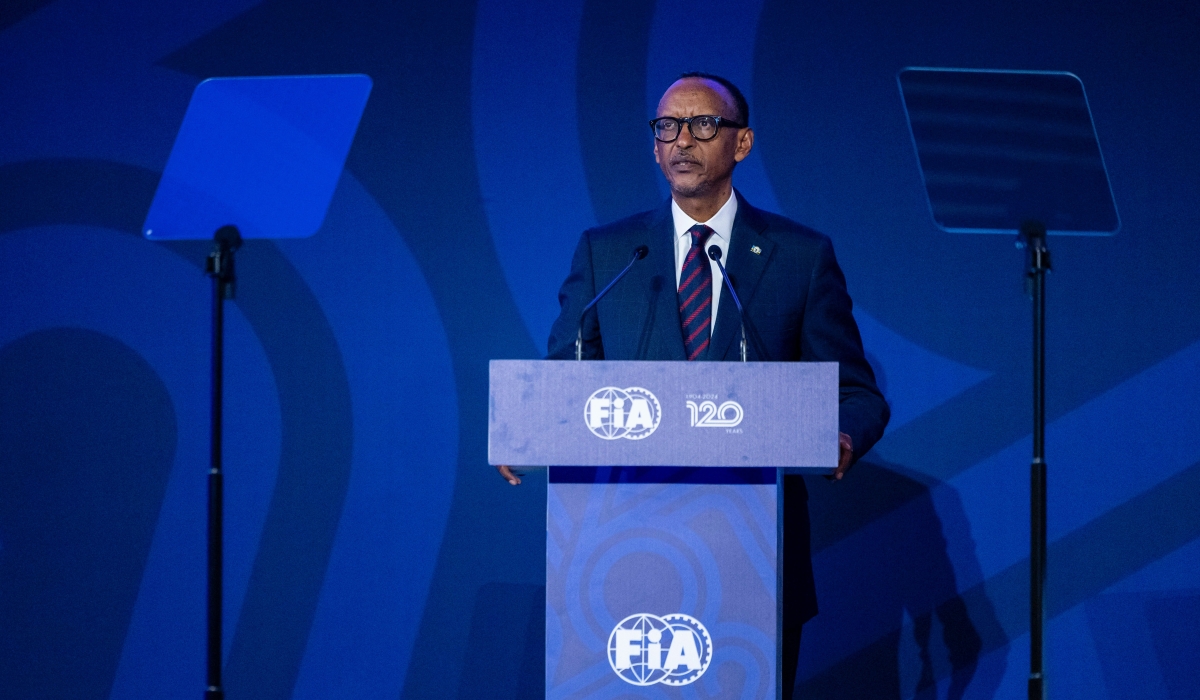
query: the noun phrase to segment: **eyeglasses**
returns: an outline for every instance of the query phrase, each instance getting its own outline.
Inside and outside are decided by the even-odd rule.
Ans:
[[[686,123],[692,137],[699,141],[707,141],[716,137],[722,126],[736,129],[747,128],[729,119],[713,115],[701,115],[687,118],[663,117],[652,119],[649,123],[656,139],[665,143],[670,143],[676,140],[681,133],[682,125]]]

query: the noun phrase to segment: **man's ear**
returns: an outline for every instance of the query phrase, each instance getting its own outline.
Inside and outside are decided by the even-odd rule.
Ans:
[[[735,162],[740,162],[746,158],[752,150],[754,139],[754,134],[753,129],[745,128],[739,136],[734,156]]]
[[[661,161],[658,148],[658,141],[653,139],[651,143],[654,156],[655,162],[661,165]]]

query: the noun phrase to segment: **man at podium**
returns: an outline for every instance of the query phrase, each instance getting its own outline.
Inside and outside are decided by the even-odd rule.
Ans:
[[[582,357],[586,359],[631,360],[740,361],[743,321],[748,361],[818,361],[839,363],[839,465],[830,477],[837,480],[881,438],[890,413],[865,357],[846,285],[828,237],[781,216],[755,209],[731,186],[734,167],[750,153],[754,143],[748,104],[737,86],[722,77],[690,72],[669,86],[651,123],[654,156],[671,188],[671,200],[660,207],[583,233],[559,296],[562,311],[550,334],[548,359],[575,359],[581,313],[598,292],[629,264],[632,250],[646,247],[642,273],[622,279],[582,322]],[[806,488],[802,477],[788,475],[784,479],[783,697],[792,697],[802,624],[818,612],[811,566]],[[722,259],[745,312],[742,320],[716,261]],[[498,469],[514,485],[521,481],[508,467]]]

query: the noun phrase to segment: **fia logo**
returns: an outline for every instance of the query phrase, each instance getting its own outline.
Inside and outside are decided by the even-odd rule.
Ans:
[[[585,421],[591,432],[602,439],[611,440],[622,438],[633,440],[646,438],[655,431],[661,421],[661,409],[657,398],[648,390],[637,387],[624,388],[605,387],[593,393],[585,405]]]
[[[690,426],[695,427],[723,427],[728,428],[737,426],[742,422],[744,415],[743,407],[737,401],[726,401],[718,406],[715,402],[708,400],[699,403],[690,400],[686,402],[690,415]]]
[[[660,683],[671,686],[681,686],[693,683],[706,671],[712,659],[713,649],[710,636],[703,624],[693,617],[683,614],[673,614],[660,617],[649,614],[634,614],[619,622],[610,635],[608,650],[610,665],[616,674],[628,683],[638,686],[648,686]]]

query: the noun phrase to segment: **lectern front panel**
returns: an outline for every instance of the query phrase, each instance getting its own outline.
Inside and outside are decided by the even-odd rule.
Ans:
[[[777,493],[775,469],[591,469],[590,484],[585,470],[551,467],[547,511],[546,697],[556,699],[611,698],[704,698],[727,700],[767,700],[777,697]],[[658,479],[674,479],[672,483],[646,483]],[[722,471],[725,478],[703,478]]]

